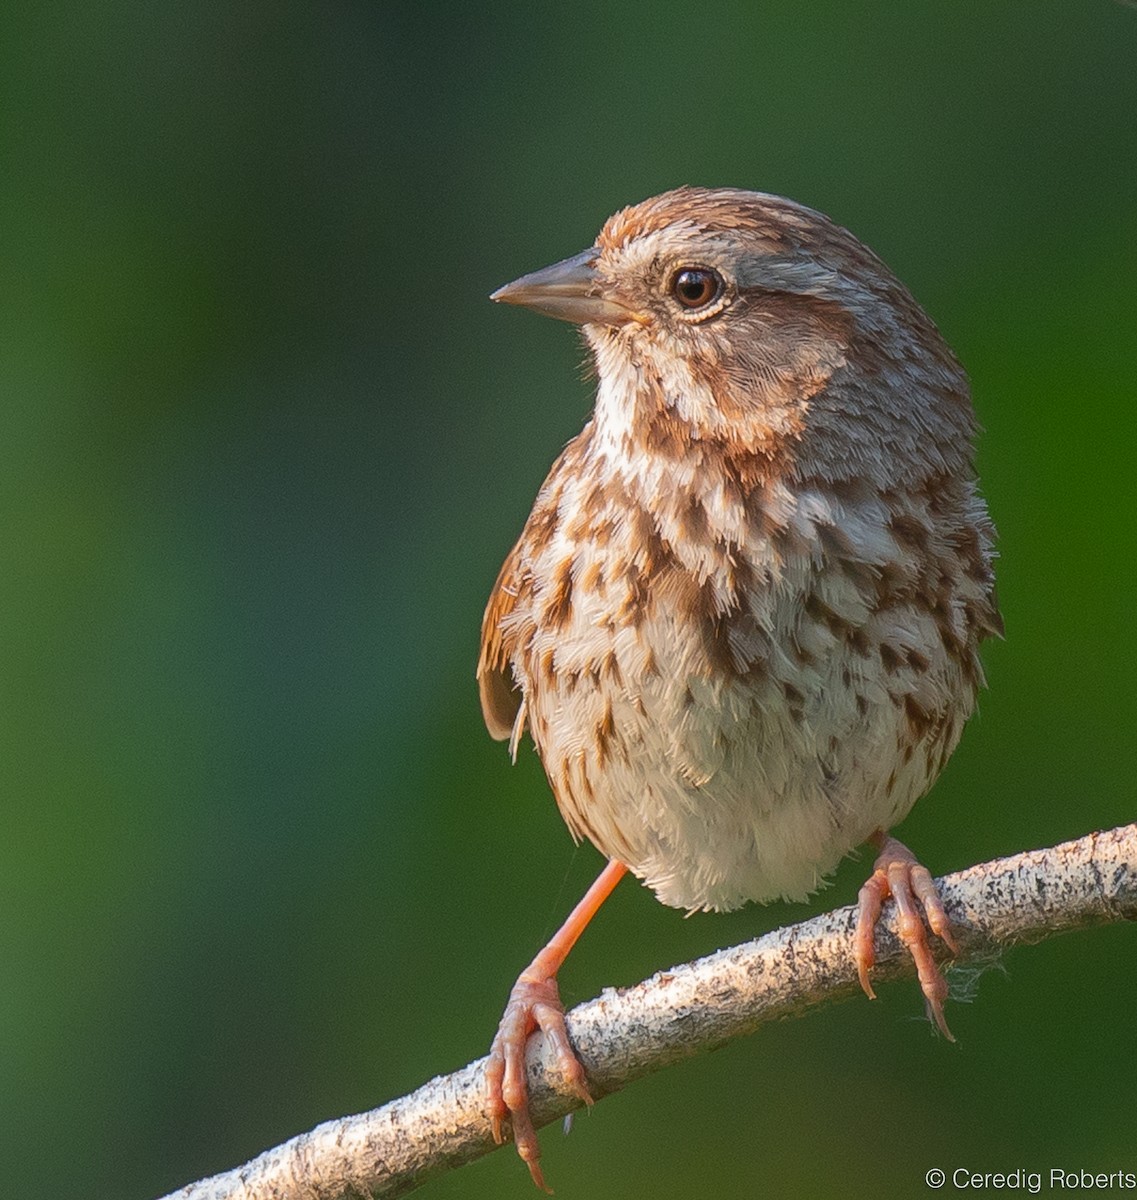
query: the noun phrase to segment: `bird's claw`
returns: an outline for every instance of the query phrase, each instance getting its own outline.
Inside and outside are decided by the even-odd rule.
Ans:
[[[890,836],[882,840],[872,875],[859,892],[857,922],[854,938],[854,955],[862,988],[870,999],[876,998],[868,976],[875,962],[874,934],[884,901],[890,897],[895,901],[898,912],[897,932],[915,964],[929,1014],[942,1034],[950,1041],[955,1040],[946,1022],[943,1005],[948,993],[947,982],[932,954],[921,910],[929,928],[956,954],[958,949],[940,896],[930,873],[903,844]]]
[[[587,1086],[585,1071],[569,1040],[564,1010],[555,976],[536,977],[523,973],[513,988],[491,1048],[487,1067],[488,1109],[495,1143],[502,1144],[505,1140],[502,1123],[509,1118],[517,1152],[528,1167],[537,1188],[551,1194],[540,1167],[541,1150],[529,1109],[526,1051],[529,1034],[538,1029],[544,1033],[554,1050],[559,1068],[567,1089],[589,1105],[594,1102]]]

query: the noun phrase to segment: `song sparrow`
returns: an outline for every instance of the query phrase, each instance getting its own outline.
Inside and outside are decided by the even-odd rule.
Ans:
[[[931,955],[922,919],[954,950],[950,928],[929,873],[888,832],[929,788],[955,747],[983,680],[978,643],[1002,630],[992,583],[993,530],[971,466],[975,425],[965,373],[929,318],[875,254],[823,215],[783,198],[739,190],[683,187],[618,212],[585,252],[503,287],[492,298],[581,324],[600,378],[594,416],[555,462],[494,588],[484,619],[478,680],[490,734],[516,744],[528,727],[572,835],[591,839],[610,862],[563,928],[518,978],[488,1062],[489,1111],[498,1142],[505,1117],[536,1184],[545,1187],[525,1087],[525,1039],[538,1026],[552,1040],[567,1086],[589,1102],[585,1074],[568,1041],[555,975],[571,946],[626,869],[644,881],[663,903],[685,909],[731,909],[746,902],[804,898],[855,846],[868,841],[880,852],[863,892],[853,952],[868,995],[875,923],[885,897],[893,896],[930,1011],[943,1033],[946,983]]]

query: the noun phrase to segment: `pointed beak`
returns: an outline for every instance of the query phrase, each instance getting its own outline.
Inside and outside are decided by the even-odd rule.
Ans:
[[[527,307],[542,314],[580,324],[594,323],[619,325],[636,318],[632,311],[604,293],[604,285],[594,268],[599,251],[594,247],[561,262],[524,276],[498,289],[489,297],[494,301]]]

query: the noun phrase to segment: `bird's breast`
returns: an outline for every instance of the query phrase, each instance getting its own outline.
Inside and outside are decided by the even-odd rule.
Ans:
[[[916,601],[916,566],[906,562],[885,503],[857,504],[819,491],[772,482],[749,492],[728,478],[670,476],[669,487],[646,474],[636,479],[577,480],[558,499],[556,528],[526,561],[526,601],[516,613],[514,671],[524,691],[528,723],[569,827],[644,877],[665,902],[684,907],[733,907],[750,899],[806,895],[859,841],[899,820],[939,772],[974,701],[975,682],[962,658],[949,652],[935,617]],[[887,579],[894,598],[884,605],[882,579]]]

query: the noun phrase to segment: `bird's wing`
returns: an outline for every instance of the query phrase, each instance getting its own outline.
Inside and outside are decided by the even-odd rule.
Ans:
[[[532,599],[533,579],[523,562],[548,545],[557,533],[565,478],[577,478],[588,455],[595,424],[590,420],[577,436],[569,442],[554,462],[538,495],[520,538],[505,560],[491,594],[482,623],[481,646],[477,675],[484,719],[491,736],[499,740],[511,739],[511,751],[514,755],[526,721],[525,697],[514,679],[511,664],[519,639],[531,635],[524,632],[524,623],[512,618],[520,598],[523,612]]]
[[[502,623],[514,609],[518,595],[519,542],[508,555],[499,573],[484,614],[481,631],[481,646],[477,672],[480,698],[484,719],[491,736],[498,740],[505,740],[513,736],[523,697],[513,678],[510,662],[516,634],[502,628]]]

